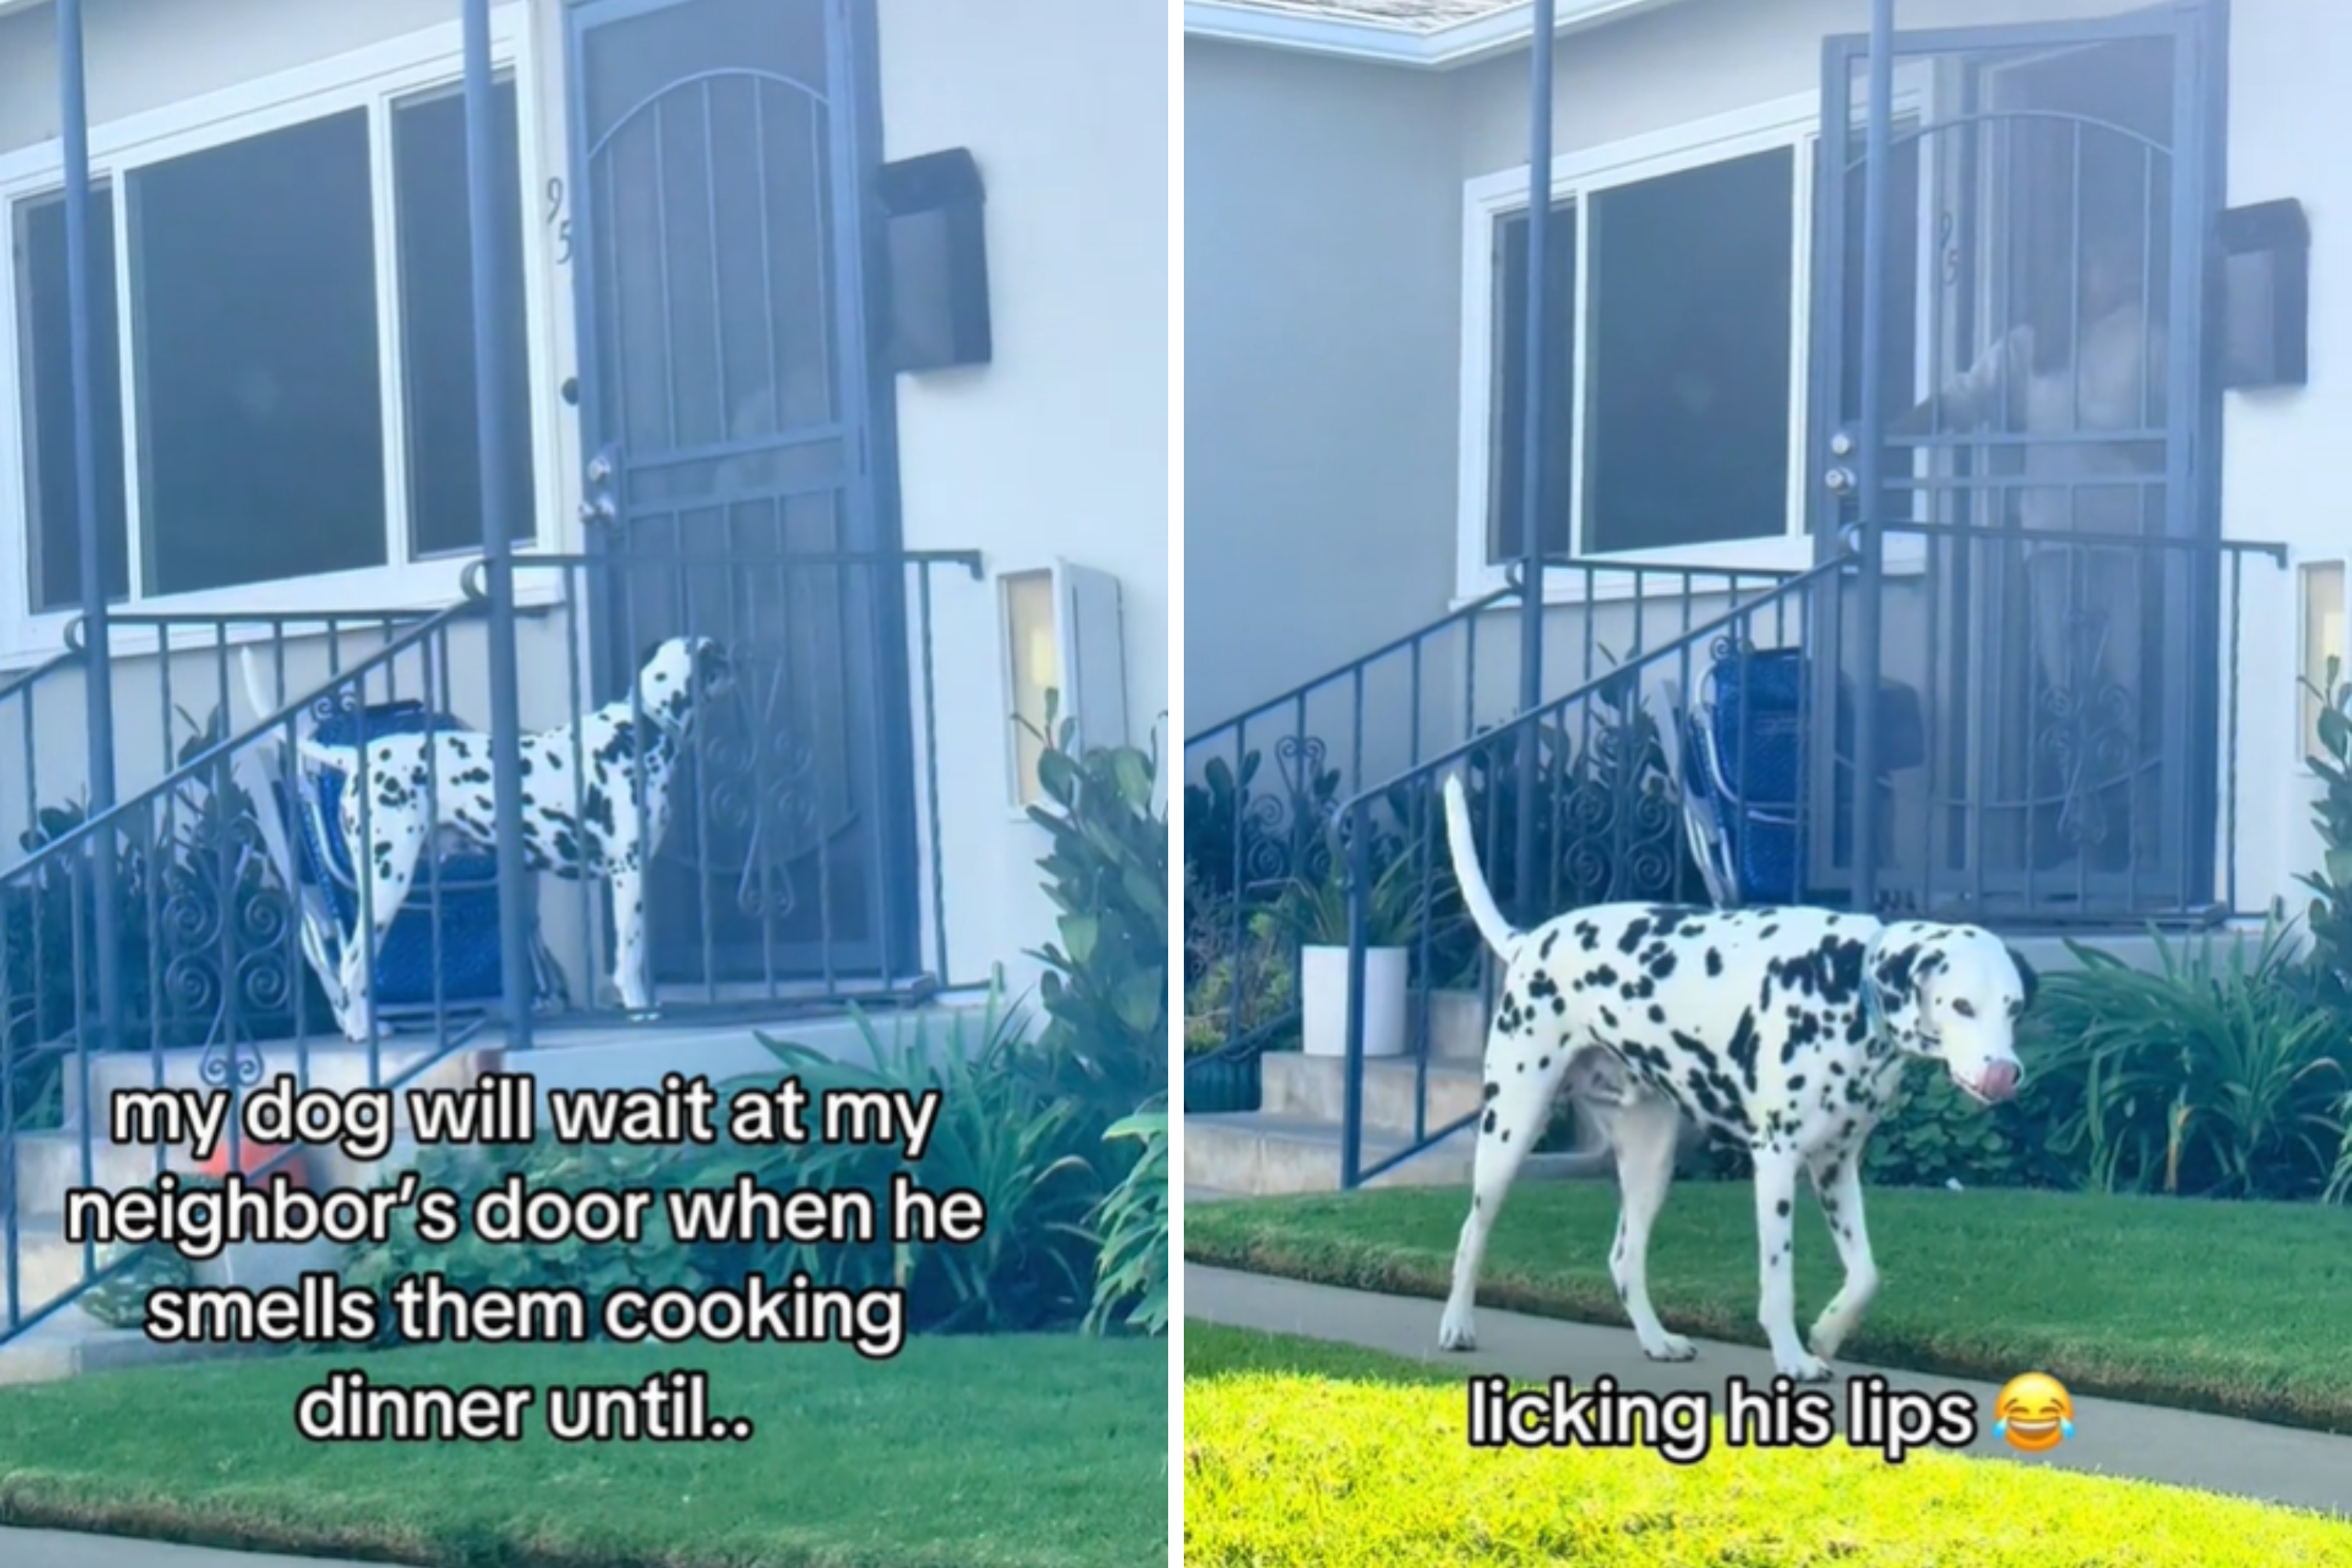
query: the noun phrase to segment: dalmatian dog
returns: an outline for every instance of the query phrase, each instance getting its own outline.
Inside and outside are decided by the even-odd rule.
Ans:
[[[1445,784],[1449,847],[1468,911],[1505,966],[1484,1058],[1484,1096],[1470,1211],[1461,1233],[1439,1341],[1449,1351],[1475,1348],[1475,1293],[1486,1244],[1514,1176],[1562,1089],[1590,1105],[1616,1157],[1622,1206],[1611,1261],[1616,1289],[1645,1355],[1663,1362],[1693,1359],[1696,1347],[1663,1328],[1646,1290],[1646,1244],[1671,1183],[1682,1118],[1752,1151],[1760,1268],[1760,1319],[1779,1373],[1801,1383],[1828,1379],[1831,1360],[1856,1329],[1878,1283],[1864,1219],[1863,1147],[1914,1058],[1939,1062],[1964,1093],[1984,1105],[2011,1098],[2022,1079],[2013,1031],[2036,986],[2032,967],[1990,933],[1972,926],[1900,922],[1798,907],[1720,910],[1619,904],[1576,910],[1523,933],[1505,921],[1483,877],[1459,778]],[[1843,1286],[1811,1328],[1810,1349],[1798,1336],[1793,1299],[1793,1205],[1801,1170],[1818,1194],[1845,1270]]]
[[[609,883],[614,934],[613,984],[625,1009],[640,1016],[651,1011],[643,877],[670,823],[670,781],[700,704],[726,691],[733,677],[724,648],[711,637],[679,636],[655,646],[641,665],[633,697],[615,700],[567,724],[522,737],[520,765],[525,858],[529,868],[571,879],[599,874]],[[368,742],[364,768],[355,748],[300,740],[304,757],[365,783],[364,820],[361,787],[344,790],[338,816],[352,867],[364,868],[363,918],[372,921],[373,942],[343,944],[341,973],[353,1039],[364,1040],[373,1026],[367,996],[370,961],[404,906],[426,846],[445,837],[488,848],[497,842],[490,737],[478,732],[443,731],[436,734],[394,734]]]

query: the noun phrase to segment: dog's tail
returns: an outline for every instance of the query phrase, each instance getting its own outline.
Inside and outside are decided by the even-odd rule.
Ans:
[[[1458,774],[1447,776],[1444,787],[1446,811],[1449,850],[1465,903],[1484,941],[1499,956],[1508,961],[1522,934],[1509,924],[1495,901],[1479,863],[1465,789]]]

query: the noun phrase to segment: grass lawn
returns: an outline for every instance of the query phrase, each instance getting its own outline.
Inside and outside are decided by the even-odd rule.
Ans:
[[[2352,1296],[2352,1213],[2340,1208],[2035,1193],[1872,1190],[1866,1217],[1883,1282],[1859,1337],[1843,1352],[1860,1362],[2002,1382],[2025,1366],[2042,1367],[2075,1391],[2352,1432],[2352,1341],[2340,1331]],[[1462,1189],[1392,1189],[1194,1205],[1184,1216],[1187,1258],[1281,1276],[1442,1300],[1468,1199]],[[1594,1322],[1625,1323],[1607,1268],[1618,1194],[1611,1181],[1563,1181],[1516,1187],[1493,1233],[1481,1283],[1482,1304]],[[1649,1285],[1660,1315],[1671,1328],[1723,1341],[1760,1345],[1752,1190],[1746,1182],[1677,1183],[1654,1234]],[[1799,1325],[1807,1325],[1837,1288],[1838,1262],[1816,1206],[1803,1198],[1797,1243]]]
[[[352,1357],[310,1354],[99,1374],[66,1383],[0,1391],[0,1524],[94,1530],[203,1544],[337,1554],[453,1568],[1121,1568],[1166,1555],[1169,1342],[1058,1337],[914,1338],[897,1359],[873,1363],[841,1347],[442,1346]],[[712,1415],[751,1418],[755,1436],[744,1443],[560,1445],[539,1431],[520,1445],[305,1443],[290,1421],[299,1392],[349,1366],[378,1384],[633,1384],[674,1366],[708,1371]]]
[[[1715,1447],[1695,1466],[1678,1467],[1646,1450],[1474,1450],[1465,1444],[1460,1378],[1369,1352],[1188,1321],[1184,1343],[1185,1562],[1243,1568],[1399,1568],[1573,1563],[1583,1568],[1797,1568],[1862,1563],[1885,1568],[2221,1568],[2352,1564],[2352,1522],[2147,1483],[1923,1451],[1897,1466],[1839,1445],[1819,1452]]]

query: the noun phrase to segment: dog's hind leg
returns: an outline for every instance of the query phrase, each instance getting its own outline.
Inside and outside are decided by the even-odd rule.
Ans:
[[[1543,1131],[1557,1089],[1567,1072],[1571,1054],[1555,1029],[1529,1021],[1514,1032],[1504,1026],[1520,1019],[1507,993],[1500,1016],[1490,1032],[1485,1058],[1484,1107],[1474,1162],[1474,1189],[1470,1210],[1460,1234],[1449,1295],[1440,1327],[1441,1348],[1465,1351],[1475,1347],[1475,1308],[1477,1279],[1487,1238],[1522,1161]]]
[[[1753,1152],[1755,1201],[1758,1219],[1760,1282],[1759,1321],[1769,1342],[1778,1373],[1800,1383],[1824,1381],[1832,1374],[1826,1362],[1808,1352],[1797,1333],[1794,1315],[1793,1270],[1793,1205],[1801,1155],[1787,1143],[1759,1142]]]
[[[1673,1178],[1682,1118],[1675,1102],[1661,1096],[1636,1091],[1602,1117],[1615,1152],[1621,1193],[1621,1213],[1611,1257],[1612,1278],[1645,1355],[1656,1361],[1693,1360],[1697,1352],[1688,1338],[1668,1332],[1656,1316],[1646,1288],[1646,1252],[1652,1227],[1664,1204]]]
[[[1877,1289],[1878,1278],[1864,1221],[1859,1147],[1826,1152],[1810,1162],[1810,1173],[1845,1271],[1842,1288],[1815,1322],[1809,1340],[1811,1351],[1825,1361],[1833,1358],[1856,1328]]]
[[[347,1037],[362,1043],[377,1031],[372,985],[373,963],[406,900],[428,837],[421,815],[380,808],[373,813],[365,829],[373,842],[363,851],[357,811],[347,810],[345,818],[352,861],[360,879],[359,905],[352,937],[342,952],[341,973]],[[346,799],[357,800],[355,789]]]

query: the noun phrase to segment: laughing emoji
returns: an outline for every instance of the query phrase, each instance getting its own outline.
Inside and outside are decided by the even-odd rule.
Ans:
[[[2015,1448],[2028,1452],[2046,1452],[2074,1435],[2074,1408],[2070,1394],[2056,1379],[2036,1371],[2015,1377],[2001,1389],[1994,1404],[1996,1421],[1992,1431]]]

